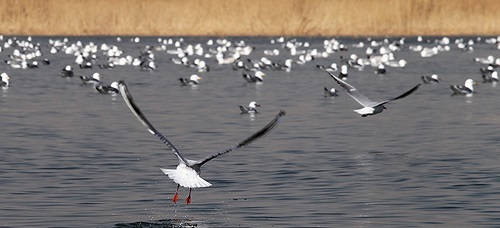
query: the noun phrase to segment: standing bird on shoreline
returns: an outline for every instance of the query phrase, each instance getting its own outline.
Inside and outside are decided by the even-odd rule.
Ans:
[[[190,160],[181,155],[180,151],[152,125],[139,108],[134,101],[124,81],[120,81],[119,86],[120,92],[126,104],[142,125],[143,125],[147,128],[149,132],[157,137],[164,143],[166,147],[174,153],[179,160],[179,164],[176,169],[168,169],[160,168],[164,173],[177,184],[177,189],[173,199],[174,203],[178,201],[178,191],[180,186],[190,189],[189,194],[186,200],[187,205],[191,203],[191,192],[193,188],[209,187],[211,184],[202,178],[200,176],[201,166],[213,159],[230,152],[245,146],[258,139],[263,137],[273,130],[278,124],[281,118],[286,114],[284,110],[280,111],[273,120],[272,120],[264,127],[249,137],[232,146],[199,160]]]
[[[418,84],[408,91],[399,96],[392,98],[379,102],[373,102],[363,94],[359,92],[356,88],[349,84],[345,82],[331,73],[327,71],[326,72],[330,75],[347,93],[350,96],[360,104],[364,107],[356,110],[353,110],[364,117],[370,115],[374,115],[380,113],[385,109],[386,109],[384,105],[389,102],[403,98],[409,95],[418,89],[421,84]]]

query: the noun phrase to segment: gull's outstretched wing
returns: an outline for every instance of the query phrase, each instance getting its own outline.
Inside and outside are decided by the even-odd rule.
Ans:
[[[235,145],[226,149],[222,150],[217,153],[207,157],[199,161],[196,165],[201,166],[205,163],[215,158],[230,152],[238,149],[245,146],[258,139],[263,137],[274,129],[278,124],[281,117],[285,116],[286,113],[285,110],[281,110],[275,117],[274,119],[270,121],[267,125],[249,137],[247,138]]]
[[[402,94],[394,98],[388,99],[381,102],[376,105],[382,105],[389,102],[403,98],[409,95],[417,90],[421,84],[417,84],[417,85],[413,87],[413,88]]]
[[[188,163],[186,159],[182,156],[177,148],[166,138],[158,131],[155,128],[148,120],[139,108],[135,103],[132,96],[129,91],[124,81],[123,80],[119,82],[119,89],[122,96],[124,100],[128,107],[131,111],[137,118],[148,130],[152,134],[156,136],[172,151],[173,151],[176,156],[183,162],[187,165]]]
[[[363,94],[359,92],[356,88],[342,80],[336,76],[329,72],[325,70],[342,88],[346,91],[349,96],[350,96],[364,107],[370,107],[377,103],[372,101]]]

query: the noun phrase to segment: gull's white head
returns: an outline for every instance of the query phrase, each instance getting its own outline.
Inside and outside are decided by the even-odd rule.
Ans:
[[[252,108],[260,107],[260,103],[259,105],[256,101],[253,101],[249,103],[249,107]]]
[[[202,79],[200,76],[193,74],[195,75],[191,75],[190,78],[191,81],[197,82]]]
[[[435,80],[439,80],[438,75],[437,74],[433,74],[432,73],[431,78]]]
[[[92,77],[93,78],[99,81],[101,80],[101,75],[97,72],[93,74]]]
[[[261,71],[257,71],[255,74],[256,77],[262,80],[263,80],[263,77],[267,75]]]
[[[72,69],[71,65],[67,65],[64,69],[67,71],[72,71]]]
[[[119,83],[115,81],[113,82],[112,82],[110,86],[113,88],[117,89],[118,91],[119,89]]]
[[[465,82],[465,87],[469,88],[471,91],[474,91],[473,85],[476,83],[471,79],[467,79]]]
[[[498,72],[497,71],[493,71],[491,74],[491,78],[498,80],[499,79],[498,74]]]
[[[0,74],[0,75],[2,79],[2,81],[8,81],[10,78],[7,73],[4,72]]]

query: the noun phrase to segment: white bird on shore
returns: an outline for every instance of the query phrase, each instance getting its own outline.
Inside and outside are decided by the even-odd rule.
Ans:
[[[280,119],[285,115],[285,111],[281,110],[274,119],[270,121],[267,125],[249,137],[232,146],[199,160],[190,160],[181,155],[180,151],[151,124],[136,104],[126,85],[123,81],[120,81],[119,88],[123,98],[128,107],[138,120],[142,124],[147,128],[149,132],[159,138],[164,143],[166,147],[174,153],[179,160],[179,164],[176,169],[168,169],[160,168],[171,179],[178,184],[176,192],[173,198],[173,202],[177,202],[178,198],[178,191],[180,186],[191,189],[186,200],[187,205],[191,203],[191,192],[193,188],[199,188],[212,186],[209,182],[200,177],[201,166],[213,159],[245,146],[258,139],[263,137],[274,129],[278,124]]]
[[[408,91],[397,97],[389,99],[379,102],[374,102],[369,99],[364,95],[359,92],[356,88],[349,84],[345,82],[331,73],[327,71],[326,72],[330,75],[347,93],[350,96],[360,104],[364,107],[356,110],[353,110],[364,117],[370,115],[374,115],[380,113],[385,109],[386,109],[384,105],[389,102],[403,98],[409,95],[418,89],[421,84],[418,84]]]

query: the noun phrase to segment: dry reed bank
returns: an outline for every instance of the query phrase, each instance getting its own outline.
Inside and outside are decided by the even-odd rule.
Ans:
[[[19,0],[0,0],[0,34],[7,35],[142,35],[161,36],[188,35],[235,36],[239,35],[252,36],[270,36],[274,35],[295,36],[349,36],[376,35],[380,36],[401,35],[500,35],[500,5],[497,0],[306,0],[193,0]]]

